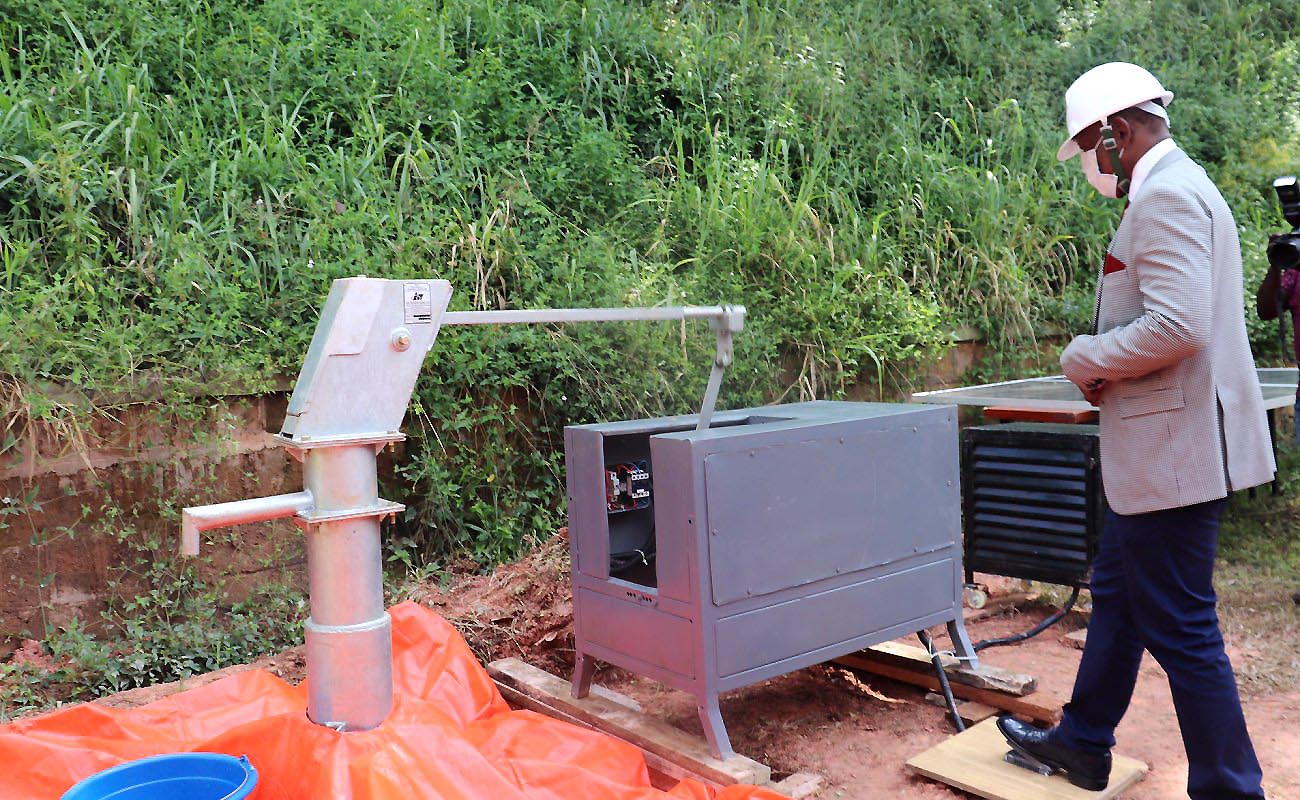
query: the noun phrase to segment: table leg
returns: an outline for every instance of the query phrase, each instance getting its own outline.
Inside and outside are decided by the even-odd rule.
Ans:
[[[1274,457],[1275,465],[1277,462],[1277,442],[1276,419],[1276,409],[1268,409],[1266,413],[1270,435],[1270,440]],[[1280,494],[1280,483],[1276,473],[1271,485],[1271,493],[1275,496]]]

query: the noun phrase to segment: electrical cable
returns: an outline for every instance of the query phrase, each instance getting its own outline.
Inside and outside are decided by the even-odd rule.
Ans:
[[[1037,635],[1066,616],[1072,609],[1078,598],[1081,588],[1077,585],[1073,587],[1071,595],[1061,609],[1029,630],[1021,633],[1006,637],[990,639],[974,643],[973,650],[977,652],[990,647],[1003,646],[1026,640]]]
[[[953,724],[958,732],[963,732],[966,728],[957,709],[956,703],[947,677],[942,665],[941,654],[934,650],[931,639],[927,631],[922,630],[917,632],[918,637],[929,655],[936,672],[937,678]]]
[[[611,553],[609,561],[609,570],[611,574],[619,573],[627,570],[638,564],[649,565],[654,562],[657,552],[655,529],[653,522],[640,547],[630,550]]]

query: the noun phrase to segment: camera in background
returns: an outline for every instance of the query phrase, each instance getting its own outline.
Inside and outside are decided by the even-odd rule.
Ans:
[[[1300,268],[1300,187],[1295,176],[1285,176],[1275,180],[1273,185],[1278,196],[1284,218],[1293,227],[1291,232],[1272,237],[1268,247],[1267,254],[1270,265],[1273,269],[1280,271]]]

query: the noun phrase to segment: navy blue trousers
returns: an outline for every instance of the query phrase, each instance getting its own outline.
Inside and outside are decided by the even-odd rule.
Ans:
[[[1189,764],[1188,793],[1192,800],[1226,800],[1230,798],[1263,798],[1262,775],[1247,729],[1234,677],[1219,628],[1212,580],[1220,516],[1226,501],[1220,500],[1186,507],[1126,516],[1108,512],[1091,582],[1093,613],[1073,693],[1054,736],[1061,743],[1080,750],[1103,751],[1115,746],[1114,731],[1131,701],[1144,649],[1150,652],[1167,674]]]

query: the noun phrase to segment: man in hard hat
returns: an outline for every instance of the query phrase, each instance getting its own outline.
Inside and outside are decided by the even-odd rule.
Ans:
[[[1274,463],[1262,398],[1245,327],[1241,260],[1237,230],[1230,210],[1212,181],[1170,138],[1167,107],[1173,97],[1150,72],[1131,64],[1110,62],[1079,76],[1066,93],[1068,138],[1057,153],[1062,162],[1079,154],[1087,180],[1105,197],[1126,198],[1126,208],[1099,272],[1092,333],[1075,337],[1060,356],[1063,371],[1100,409],[1102,472],[1109,508],[1092,578],[1093,614],[1073,693],[1058,726],[1045,732],[1005,717],[998,725],[1014,749],[1066,774],[1073,784],[1094,791],[1107,786],[1115,730],[1130,702],[1144,648],[1152,654],[1167,673],[1189,763],[1188,792],[1192,799],[1263,798],[1260,767],[1247,731],[1234,678],[1219,629],[1212,578],[1219,521],[1228,493],[1272,480]]]

